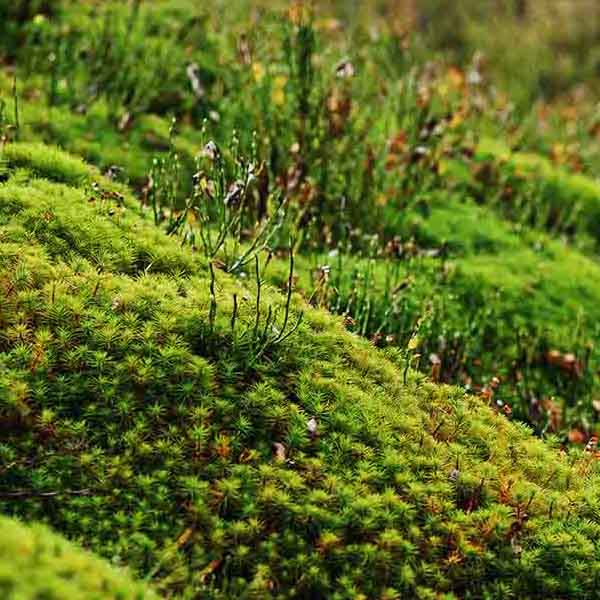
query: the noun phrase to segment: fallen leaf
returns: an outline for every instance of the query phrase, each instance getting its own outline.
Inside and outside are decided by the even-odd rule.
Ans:
[[[337,78],[343,78],[345,79],[353,77],[355,74],[355,70],[354,66],[350,60],[344,60],[337,65],[335,70]]]
[[[200,572],[199,576],[199,580],[204,583],[207,577],[213,573],[220,565],[223,559],[214,559]]]
[[[176,542],[176,548],[180,548],[186,544],[190,539],[194,531],[192,527],[188,527],[179,537]]]
[[[316,417],[312,417],[308,420],[307,425],[307,429],[312,439],[314,439],[317,435],[317,422],[315,418]]]
[[[568,436],[569,442],[577,444],[581,444],[585,441],[586,437],[585,433],[575,428],[569,431]]]

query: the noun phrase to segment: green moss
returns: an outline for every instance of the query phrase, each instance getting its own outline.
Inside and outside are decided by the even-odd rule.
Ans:
[[[18,2],[0,26],[0,63],[0,510],[49,525],[117,565],[126,565],[170,598],[591,598],[597,591],[599,521],[597,456],[576,447],[559,453],[560,442],[597,433],[598,354],[598,184],[563,170],[536,155],[508,151],[488,135],[534,147],[581,134],[512,123],[516,114],[485,80],[473,86],[406,38],[399,53],[397,32],[335,6],[298,25],[299,12],[278,13],[279,3],[240,2],[230,6],[181,0],[144,3]],[[224,274],[232,259],[223,249],[209,269],[200,238],[223,213],[221,200],[246,176],[253,181],[231,244],[246,247],[280,196],[286,198],[287,216],[262,264],[262,286],[249,266]],[[282,258],[289,234],[298,239],[295,277]],[[195,160],[208,138],[218,146],[225,161]],[[298,280],[289,315],[283,295],[289,278]],[[412,369],[464,387],[460,390],[434,383]],[[518,419],[529,422],[546,441],[537,440]],[[155,226],[175,223],[169,238]],[[483,65],[460,64],[469,76]],[[156,199],[153,224],[144,214]]]
[[[95,165],[104,172],[114,165],[123,170],[121,177],[140,189],[145,183],[154,156],[169,147],[169,120],[153,114],[141,114],[136,116],[126,130],[121,132],[105,101],[97,102],[83,115],[61,107],[51,107],[41,102],[33,102],[23,99],[20,103],[21,120],[20,139],[24,141],[36,142],[40,141],[59,146]],[[188,171],[193,168],[193,159],[200,149],[200,133],[190,128],[186,128],[175,140],[175,147]],[[22,83],[22,96],[37,95],[45,80],[33,76]],[[4,73],[0,72],[0,97],[10,95],[12,82]]]
[[[56,148],[39,143],[31,144],[10,144],[4,147],[2,153],[2,159],[6,168],[12,168],[27,167],[35,176],[69,184],[77,186],[86,183],[93,170],[80,159],[63,153]]]
[[[555,166],[546,158],[536,154],[524,152],[512,152],[500,141],[483,138],[478,147],[478,155],[481,160],[491,159],[500,163],[500,168],[514,174],[514,180],[517,187],[531,183],[535,184],[537,202],[547,204],[551,212],[566,214],[571,222],[578,224],[578,230],[592,236],[597,241],[600,237],[600,187],[596,181],[587,176],[570,172],[564,168]]]
[[[155,594],[142,585],[131,581],[127,575],[65,540],[42,525],[26,526],[14,520],[0,516],[0,533],[2,540],[0,547],[0,594],[7,600],[36,600],[42,598],[49,600],[130,600],[139,600],[157,598]]]
[[[421,134],[422,116],[408,94],[402,101],[409,107],[395,120],[398,107],[386,99],[374,118],[368,109],[373,100],[373,67],[387,62],[377,46],[361,71],[366,73],[354,93],[354,110],[359,113],[343,138],[332,142],[323,137],[324,122],[314,122],[315,159],[307,169],[309,186],[327,186],[304,217],[315,219],[303,234],[314,238],[319,253],[300,261],[298,271],[308,298],[313,293],[312,268],[331,262],[334,277],[341,276],[341,299],[321,303],[335,312],[345,312],[355,285],[353,270],[361,274],[367,262],[350,256],[342,266],[346,270],[343,277],[336,272],[335,262],[320,251],[330,251],[329,243],[345,226],[356,231],[356,245],[364,252],[363,233],[377,232],[385,242],[398,236],[404,243],[412,238],[420,249],[435,253],[443,247],[459,274],[440,282],[443,260],[378,261],[370,298],[347,311],[360,322],[356,331],[368,336],[389,335],[402,347],[428,304],[436,305],[435,321],[421,347],[420,369],[430,372],[429,354],[439,355],[451,368],[443,369],[442,379],[478,391],[497,375],[505,380],[503,400],[541,433],[545,432],[551,415],[538,405],[552,399],[564,414],[559,428],[551,427],[564,434],[575,425],[589,435],[597,428],[597,412],[592,406],[598,387],[598,353],[587,348],[596,335],[596,287],[594,263],[569,250],[563,251],[565,244],[591,256],[597,252],[597,185],[590,179],[555,169],[545,160],[521,154],[508,154],[504,145],[487,138],[480,141],[475,158],[454,148],[465,142],[478,122],[466,124],[466,132],[450,133],[448,139],[428,140],[432,156],[446,147],[441,160],[428,166],[420,163],[412,174],[392,171],[387,176],[384,162],[391,137],[400,126],[411,138]],[[221,31],[211,39],[211,51],[201,53],[212,71],[219,71],[222,84],[207,79],[207,102],[196,112],[182,99],[172,98],[172,113],[179,115],[178,135],[171,139],[169,111],[130,111],[127,104],[96,97],[82,111],[75,101],[79,97],[64,81],[58,83],[66,96],[76,96],[70,105],[65,96],[49,107],[47,66],[31,68],[21,82],[21,138],[34,143],[25,147],[9,144],[5,161],[18,168],[30,152],[29,173],[76,184],[79,176],[90,188],[97,175],[68,158],[74,164],[61,164],[57,157],[46,156],[43,145],[34,150],[39,139],[56,144],[94,163],[102,172],[114,165],[124,169],[118,178],[140,190],[147,183],[153,156],[162,156],[172,145],[182,161],[178,207],[189,190],[194,159],[203,145],[202,118],[209,115],[208,132],[224,149],[234,127],[247,146],[254,128],[270,181],[283,186],[293,166],[289,164],[289,148],[293,146],[293,114],[298,98],[293,93],[298,82],[286,86],[285,111],[270,104],[273,83],[269,68],[261,81],[248,65],[239,65]],[[118,259],[120,267],[132,273],[142,267],[169,271],[173,266],[168,257],[157,261],[151,243],[135,251],[95,257],[99,267]],[[159,36],[186,21],[180,13],[186,1],[142,7]],[[585,362],[585,378],[572,378],[570,373],[546,364],[545,353],[555,349]],[[254,61],[257,67],[272,64],[273,72],[293,74],[274,44],[257,45]],[[404,295],[406,305],[396,304],[385,284],[393,272],[417,280]],[[63,14],[64,22],[80,32],[88,26],[95,37],[98,33],[86,6]],[[359,150],[370,144],[379,149],[371,179],[362,181],[362,170],[354,168],[365,161]],[[532,374],[526,384],[520,383],[523,352],[516,335],[531,349],[526,372]],[[349,208],[346,225],[338,223],[337,205],[341,197]],[[0,76],[0,88],[6,97],[11,97],[12,77]],[[242,84],[260,99],[254,103],[234,91]],[[372,138],[359,139],[362,126],[372,117]],[[380,192],[389,204],[385,208],[373,205],[373,198]],[[190,226],[188,240],[200,246],[199,231]],[[323,60],[333,61],[334,49],[321,46]],[[487,163],[492,172],[488,180],[475,174]],[[96,245],[76,235],[78,245],[92,251]],[[49,250],[56,253],[74,239],[62,239]],[[112,19],[127,19],[127,10],[113,10]],[[578,273],[574,285],[565,284],[566,273]],[[89,83],[90,73],[81,68],[77,78]],[[440,178],[430,179],[425,174],[430,169],[439,171]],[[260,27],[271,27],[270,17],[263,15]],[[25,57],[46,47],[22,49]],[[275,279],[279,284],[286,276],[285,265]],[[506,188],[514,188],[512,199],[503,197]],[[35,26],[58,27],[57,23],[44,21]],[[312,98],[316,108],[327,99]],[[217,63],[212,52],[217,47],[221,58]],[[538,276],[542,272],[549,272],[547,281]],[[54,174],[48,166],[62,165]],[[303,249],[309,254],[313,239]],[[334,84],[323,77],[322,86]],[[454,359],[442,355],[454,352]]]
[[[502,381],[493,401],[511,408],[515,417],[531,423],[539,433],[552,432],[565,435],[573,425],[595,432],[598,425],[593,403],[598,389],[597,367],[600,359],[595,343],[600,302],[599,269],[595,259],[544,233],[505,221],[488,209],[454,195],[440,194],[431,198],[425,210],[410,210],[387,224],[400,238],[399,257],[378,251],[370,259],[339,250],[339,254],[308,254],[297,259],[298,287],[313,303],[353,318],[352,330],[369,338],[378,346],[406,346],[420,317],[427,316],[419,331],[415,365],[429,373],[435,372],[431,361],[440,360],[438,377],[445,382],[459,383],[475,393],[488,389],[494,376]],[[575,355],[582,370],[576,374],[564,366],[548,364],[548,351]],[[272,282],[282,286],[287,276],[285,265],[274,260],[267,274]]]
[[[184,597],[378,597],[383,594],[429,597],[445,592],[450,597],[590,597],[597,583],[598,497],[599,465],[585,453],[561,454],[474,398],[454,388],[434,385],[411,371],[405,383],[403,354],[382,352],[344,330],[340,321],[295,299],[293,312],[303,308],[307,317],[295,336],[257,356],[250,333],[256,322],[254,288],[219,272],[216,281],[216,317],[210,322],[209,276],[204,262],[152,227],[125,198],[125,212],[118,216],[76,188],[37,179],[25,181],[18,171],[1,186],[0,303],[0,422],[6,433],[0,448],[4,470],[0,472],[0,507],[3,512],[50,523],[60,532],[151,579],[158,589]],[[267,305],[282,306],[284,299],[264,285],[260,325],[264,325]],[[232,294],[240,298],[237,322],[231,331]],[[154,261],[138,261],[145,248],[154,251]]]

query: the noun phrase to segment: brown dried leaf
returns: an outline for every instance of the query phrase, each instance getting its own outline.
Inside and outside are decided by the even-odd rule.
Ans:
[[[285,445],[279,442],[275,442],[273,445],[273,448],[275,456],[276,461],[281,462],[285,462],[286,458],[286,450]]]

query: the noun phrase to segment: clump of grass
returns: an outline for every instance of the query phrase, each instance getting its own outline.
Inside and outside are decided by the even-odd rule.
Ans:
[[[286,203],[281,194],[270,190],[267,182],[263,180],[265,165],[258,160],[255,147],[251,159],[244,158],[240,152],[239,141],[235,136],[225,156],[214,141],[208,141],[196,157],[196,169],[191,179],[191,187],[183,181],[180,161],[173,142],[174,123],[170,138],[171,149],[167,155],[155,158],[143,196],[143,204],[151,207],[155,224],[164,227],[168,235],[177,235],[183,243],[202,250],[208,259],[218,258],[222,267],[229,272],[239,273],[243,268],[279,242],[282,228],[288,219]],[[188,195],[183,199],[182,190],[191,188]]]
[[[174,105],[185,106],[187,112],[197,110],[204,99],[204,90],[197,86],[194,92],[185,69],[194,60],[183,51],[183,44],[193,41],[199,51],[208,47],[202,19],[197,10],[191,13],[155,11],[139,1],[126,4],[92,7],[70,5],[50,19],[40,13],[23,28],[27,38],[16,58],[28,72],[45,73],[48,82],[47,99],[51,106],[65,103],[78,112],[87,112],[95,102],[103,99],[107,102],[110,114],[121,129],[126,129],[135,117],[144,112],[167,113]],[[209,71],[201,69],[199,75],[205,83],[212,77]]]
[[[41,17],[55,14],[59,9],[62,2],[59,0],[15,0],[14,2],[4,3],[0,8],[0,35],[2,39],[1,53],[9,59],[15,59],[18,50],[23,44],[27,36],[27,30],[32,20],[37,16]]]

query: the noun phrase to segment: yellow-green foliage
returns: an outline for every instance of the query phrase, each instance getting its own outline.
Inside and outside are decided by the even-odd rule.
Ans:
[[[295,335],[258,353],[253,334],[256,321],[256,288],[217,271],[213,302],[206,262],[159,231],[139,213],[130,197],[109,195],[112,184],[89,167],[85,179],[97,183],[92,201],[86,190],[56,181],[70,181],[73,159],[59,152],[51,169],[45,167],[45,148],[15,145],[11,155],[25,157],[0,186],[0,425],[4,434],[0,446],[0,511],[47,522],[66,536],[150,579],[159,590],[186,598],[359,598],[445,598],[591,598],[596,593],[600,528],[599,467],[592,455],[575,450],[563,454],[456,388],[434,385],[411,371],[404,380],[405,359],[399,352],[384,353],[346,330],[340,321],[294,298],[291,319],[302,309],[307,316]],[[284,298],[264,285],[257,328],[264,328],[268,307],[282,307]],[[236,321],[232,322],[233,293],[240,300]]]
[[[597,110],[580,94],[566,112],[526,107],[540,89],[557,94],[560,80],[579,81],[594,61],[572,60],[584,46],[573,36],[569,60],[549,71],[554,50],[540,41],[569,41],[560,33],[528,37],[524,45],[538,58],[513,81],[512,64],[524,62],[518,51],[504,57],[502,48],[517,27],[537,32],[531,3],[472,2],[453,9],[436,0],[357,7],[335,0],[316,4],[241,0],[230,4],[189,0],[78,2],[74,0],[17,0],[0,11],[0,512],[50,524],[58,533],[144,578],[160,593],[175,598],[593,598],[599,595],[600,472],[591,434],[598,433],[598,372],[600,195],[592,176],[597,159]],[[489,64],[473,50],[486,14],[496,16]],[[493,76],[510,71],[513,96],[506,99]],[[412,15],[415,28],[434,26],[423,36],[406,36],[404,20]],[[439,61],[423,40],[456,49]],[[290,238],[296,242],[295,273],[284,257]],[[435,380],[461,384],[462,389],[435,384]],[[530,422],[543,441],[517,420]]]
[[[188,0],[160,2],[44,3],[23,2],[22,18],[12,24],[28,42],[16,47],[2,37],[0,51],[19,62],[16,90],[13,68],[0,69],[0,138],[53,142],[130,184],[154,210],[156,223],[173,233],[178,227],[182,242],[202,248],[203,215],[219,216],[220,203],[192,192],[194,172],[199,183],[212,177],[205,161],[195,161],[209,137],[221,149],[228,165],[222,197],[243,174],[232,170],[232,156],[245,157],[257,177],[234,243],[261,230],[260,217],[275,215],[278,198],[286,197],[289,225],[268,241],[275,252],[288,243],[288,232],[299,239],[298,272],[307,298],[355,320],[354,330],[382,345],[404,346],[425,311],[431,316],[420,329],[417,368],[430,373],[430,357],[440,360],[439,379],[479,392],[496,376],[503,382],[497,402],[542,433],[575,434],[584,441],[598,430],[599,352],[593,343],[598,331],[596,280],[600,202],[593,164],[562,139],[571,127],[541,127],[535,112],[520,122],[502,95],[495,92],[484,64],[471,64],[472,45],[444,10],[444,23],[468,42],[469,63],[422,65],[432,57],[417,40],[399,54],[397,37],[365,6],[364,20],[335,3],[318,9],[312,22],[274,3],[239,2],[227,12]],[[54,158],[49,154],[36,160],[35,174],[90,187],[77,158],[53,175]],[[558,139],[564,163],[589,175],[573,174],[532,153],[512,152],[516,148],[548,152]],[[7,145],[4,168],[24,165],[23,147]],[[327,264],[330,288],[315,291],[314,271]],[[586,148],[595,128],[592,114],[575,129],[588,130]],[[485,85],[467,85],[471,69],[480,69]],[[466,19],[482,16],[458,6]],[[162,69],[169,78],[154,85]],[[195,76],[204,92],[192,89]],[[420,2],[423,15],[435,13]],[[495,1],[485,8],[498,12]],[[194,78],[186,72],[193,62]],[[189,213],[179,211],[188,201]]]
[[[198,249],[205,246],[200,225],[208,214],[218,220],[222,204],[202,195],[218,180],[225,182],[221,196],[245,177],[233,157],[242,158],[255,179],[232,245],[262,229],[261,217],[274,217],[278,198],[286,198],[287,222],[268,243],[276,252],[288,243],[290,233],[298,239],[298,272],[307,297],[324,307],[355,319],[354,330],[380,345],[404,346],[424,314],[414,366],[430,373],[432,358],[440,363],[438,378],[479,393],[496,377],[503,383],[497,402],[540,433],[575,434],[584,441],[598,430],[599,351],[594,345],[599,323],[596,260],[600,235],[600,194],[594,180],[594,110],[576,128],[587,141],[585,156],[573,150],[571,121],[556,129],[537,120],[537,111],[520,120],[480,59],[471,62],[473,37],[453,24],[452,11],[428,11],[429,2],[418,3],[421,16],[443,14],[450,33],[462,36],[469,55],[462,64],[431,63],[432,53],[416,37],[399,53],[396,27],[402,13],[385,14],[385,25],[367,5],[363,17],[334,2],[318,7],[313,20],[300,18],[300,10],[283,11],[283,3],[237,2],[224,16],[216,4],[179,0],[159,2],[20,2],[22,17],[10,25],[26,42],[18,46],[0,38],[0,52],[19,64],[16,74],[10,66],[0,70],[0,139],[52,142],[130,184],[153,210],[156,223]],[[66,183],[87,185],[86,194],[95,194],[77,158],[60,173],[52,173],[55,157],[41,151],[31,171]],[[228,167],[217,177],[198,156],[209,138],[221,149]],[[518,26],[494,1],[481,13],[461,5],[454,14],[470,20],[491,13]],[[1,169],[26,164],[28,149],[8,144]],[[530,152],[513,152],[514,148],[541,151],[588,175],[573,174]],[[327,265],[330,288],[316,290],[314,272]],[[527,13],[526,24],[535,28],[533,13]],[[478,84],[467,84],[474,74],[482,77]],[[193,195],[193,172],[200,186]]]
[[[26,526],[15,520],[0,516],[0,596],[5,600],[121,600],[150,600],[158,597],[142,584],[134,583],[126,574],[62,538],[41,525]]]

